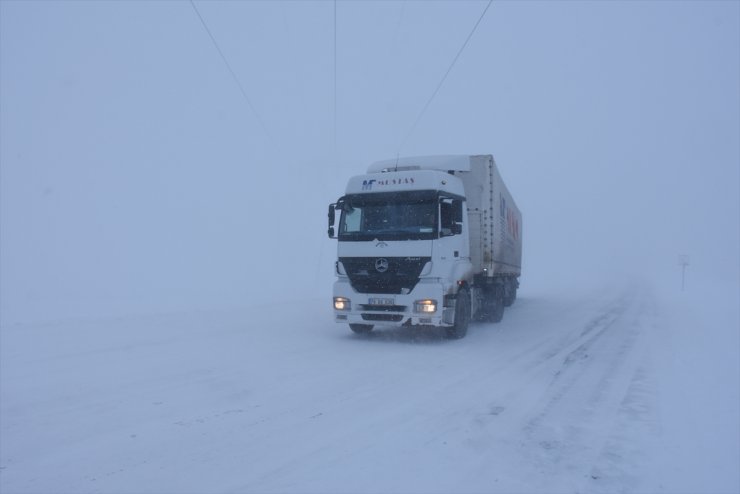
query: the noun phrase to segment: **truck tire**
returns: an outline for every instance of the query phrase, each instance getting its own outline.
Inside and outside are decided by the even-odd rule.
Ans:
[[[366,324],[350,323],[349,326],[351,330],[355,333],[360,334],[364,334],[368,333],[372,330],[374,326],[372,325]]]
[[[471,308],[470,295],[466,289],[461,289],[458,293],[456,297],[455,307],[454,326],[446,328],[446,334],[449,339],[461,339],[466,335],[471,317]]]

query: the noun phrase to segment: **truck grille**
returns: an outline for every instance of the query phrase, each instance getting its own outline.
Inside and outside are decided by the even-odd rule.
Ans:
[[[431,257],[343,257],[338,260],[343,264],[353,288],[360,293],[378,293],[397,294],[408,293],[415,287],[419,280],[419,276],[425,264],[430,261]],[[382,272],[375,267],[379,264],[387,269]]]
[[[374,305],[360,304],[359,306],[360,310],[368,311],[381,312],[405,312],[408,306],[398,305]]]
[[[363,320],[370,321],[382,321],[395,322],[399,322],[403,319],[404,315],[380,314],[366,314],[364,313],[361,315]]]

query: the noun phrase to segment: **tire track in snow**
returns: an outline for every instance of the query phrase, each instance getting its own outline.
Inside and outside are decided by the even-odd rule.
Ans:
[[[554,353],[549,359],[559,363],[537,406],[522,428],[523,438],[522,452],[543,477],[552,479],[549,488],[580,492],[594,490],[589,483],[599,478],[594,469],[594,464],[603,453],[621,406],[625,401],[631,385],[637,378],[642,355],[639,343],[644,328],[639,318],[646,308],[645,293],[640,291],[620,299],[610,311],[595,319],[582,330],[578,339]]]
[[[641,449],[642,440],[646,437],[659,435],[659,426],[655,417],[653,404],[655,393],[649,374],[644,366],[640,366],[635,373],[624,398],[618,408],[614,424],[606,440],[597,455],[585,484],[584,490],[591,493],[632,492],[641,492],[640,479],[644,465],[649,463],[647,452]]]
[[[564,362],[575,360],[575,355],[582,352],[614,324],[624,313],[628,305],[621,296],[619,299],[606,304],[599,315],[590,319],[584,326],[562,333],[555,333],[552,337],[541,338],[515,354],[491,366],[488,372],[494,376],[498,376],[499,385],[498,392],[499,397],[489,402],[480,416],[485,418],[479,421],[486,423],[486,416],[498,416],[513,402],[518,404],[520,409],[526,409],[536,404],[521,403],[521,382],[526,383],[527,387],[541,387],[543,379],[547,380],[549,376],[556,376],[562,372]],[[517,376],[510,381],[516,383],[511,386],[505,384],[509,376]],[[538,396],[538,393],[529,393],[526,397]]]
[[[594,490],[596,481],[605,484],[603,470],[608,468],[610,472],[630,471],[631,465],[615,465],[620,456],[611,454],[619,444],[612,433],[616,422],[625,418],[621,410],[627,402],[634,407],[639,396],[627,397],[635,383],[645,377],[640,372],[644,347],[642,339],[646,327],[641,318],[651,305],[644,290],[635,290],[622,295],[609,302],[593,317],[569,330],[560,330],[551,338],[541,338],[511,359],[502,362],[489,382],[497,382],[496,390],[481,393],[489,398],[485,405],[477,406],[471,418],[471,431],[466,442],[471,452],[482,459],[470,474],[490,477],[490,465],[497,465],[502,472],[500,480],[509,482],[507,489],[514,491],[525,489],[532,492],[588,492]],[[507,470],[530,471],[528,476],[514,478],[503,473]],[[512,384],[505,384],[510,377]]]

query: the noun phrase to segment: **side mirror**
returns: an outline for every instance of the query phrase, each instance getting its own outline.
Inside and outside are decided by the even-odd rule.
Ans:
[[[457,235],[462,234],[462,224],[460,223],[455,223],[451,225],[451,230],[453,235]]]
[[[336,204],[330,204],[328,210],[328,228],[327,232],[330,239],[335,237],[335,232],[334,225],[336,217],[335,212],[335,208]]]

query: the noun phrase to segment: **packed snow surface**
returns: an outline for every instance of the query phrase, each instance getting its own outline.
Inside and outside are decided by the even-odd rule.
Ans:
[[[2,327],[0,489],[5,494],[35,492],[145,493],[314,492],[738,492],[738,395],[739,391],[737,287],[712,297],[687,293],[659,297],[648,287],[639,285],[578,296],[523,292],[499,324],[473,324],[465,340],[448,341],[441,330],[378,328],[366,337],[352,334],[346,326],[333,323],[327,300],[282,301],[241,312],[207,312]]]

